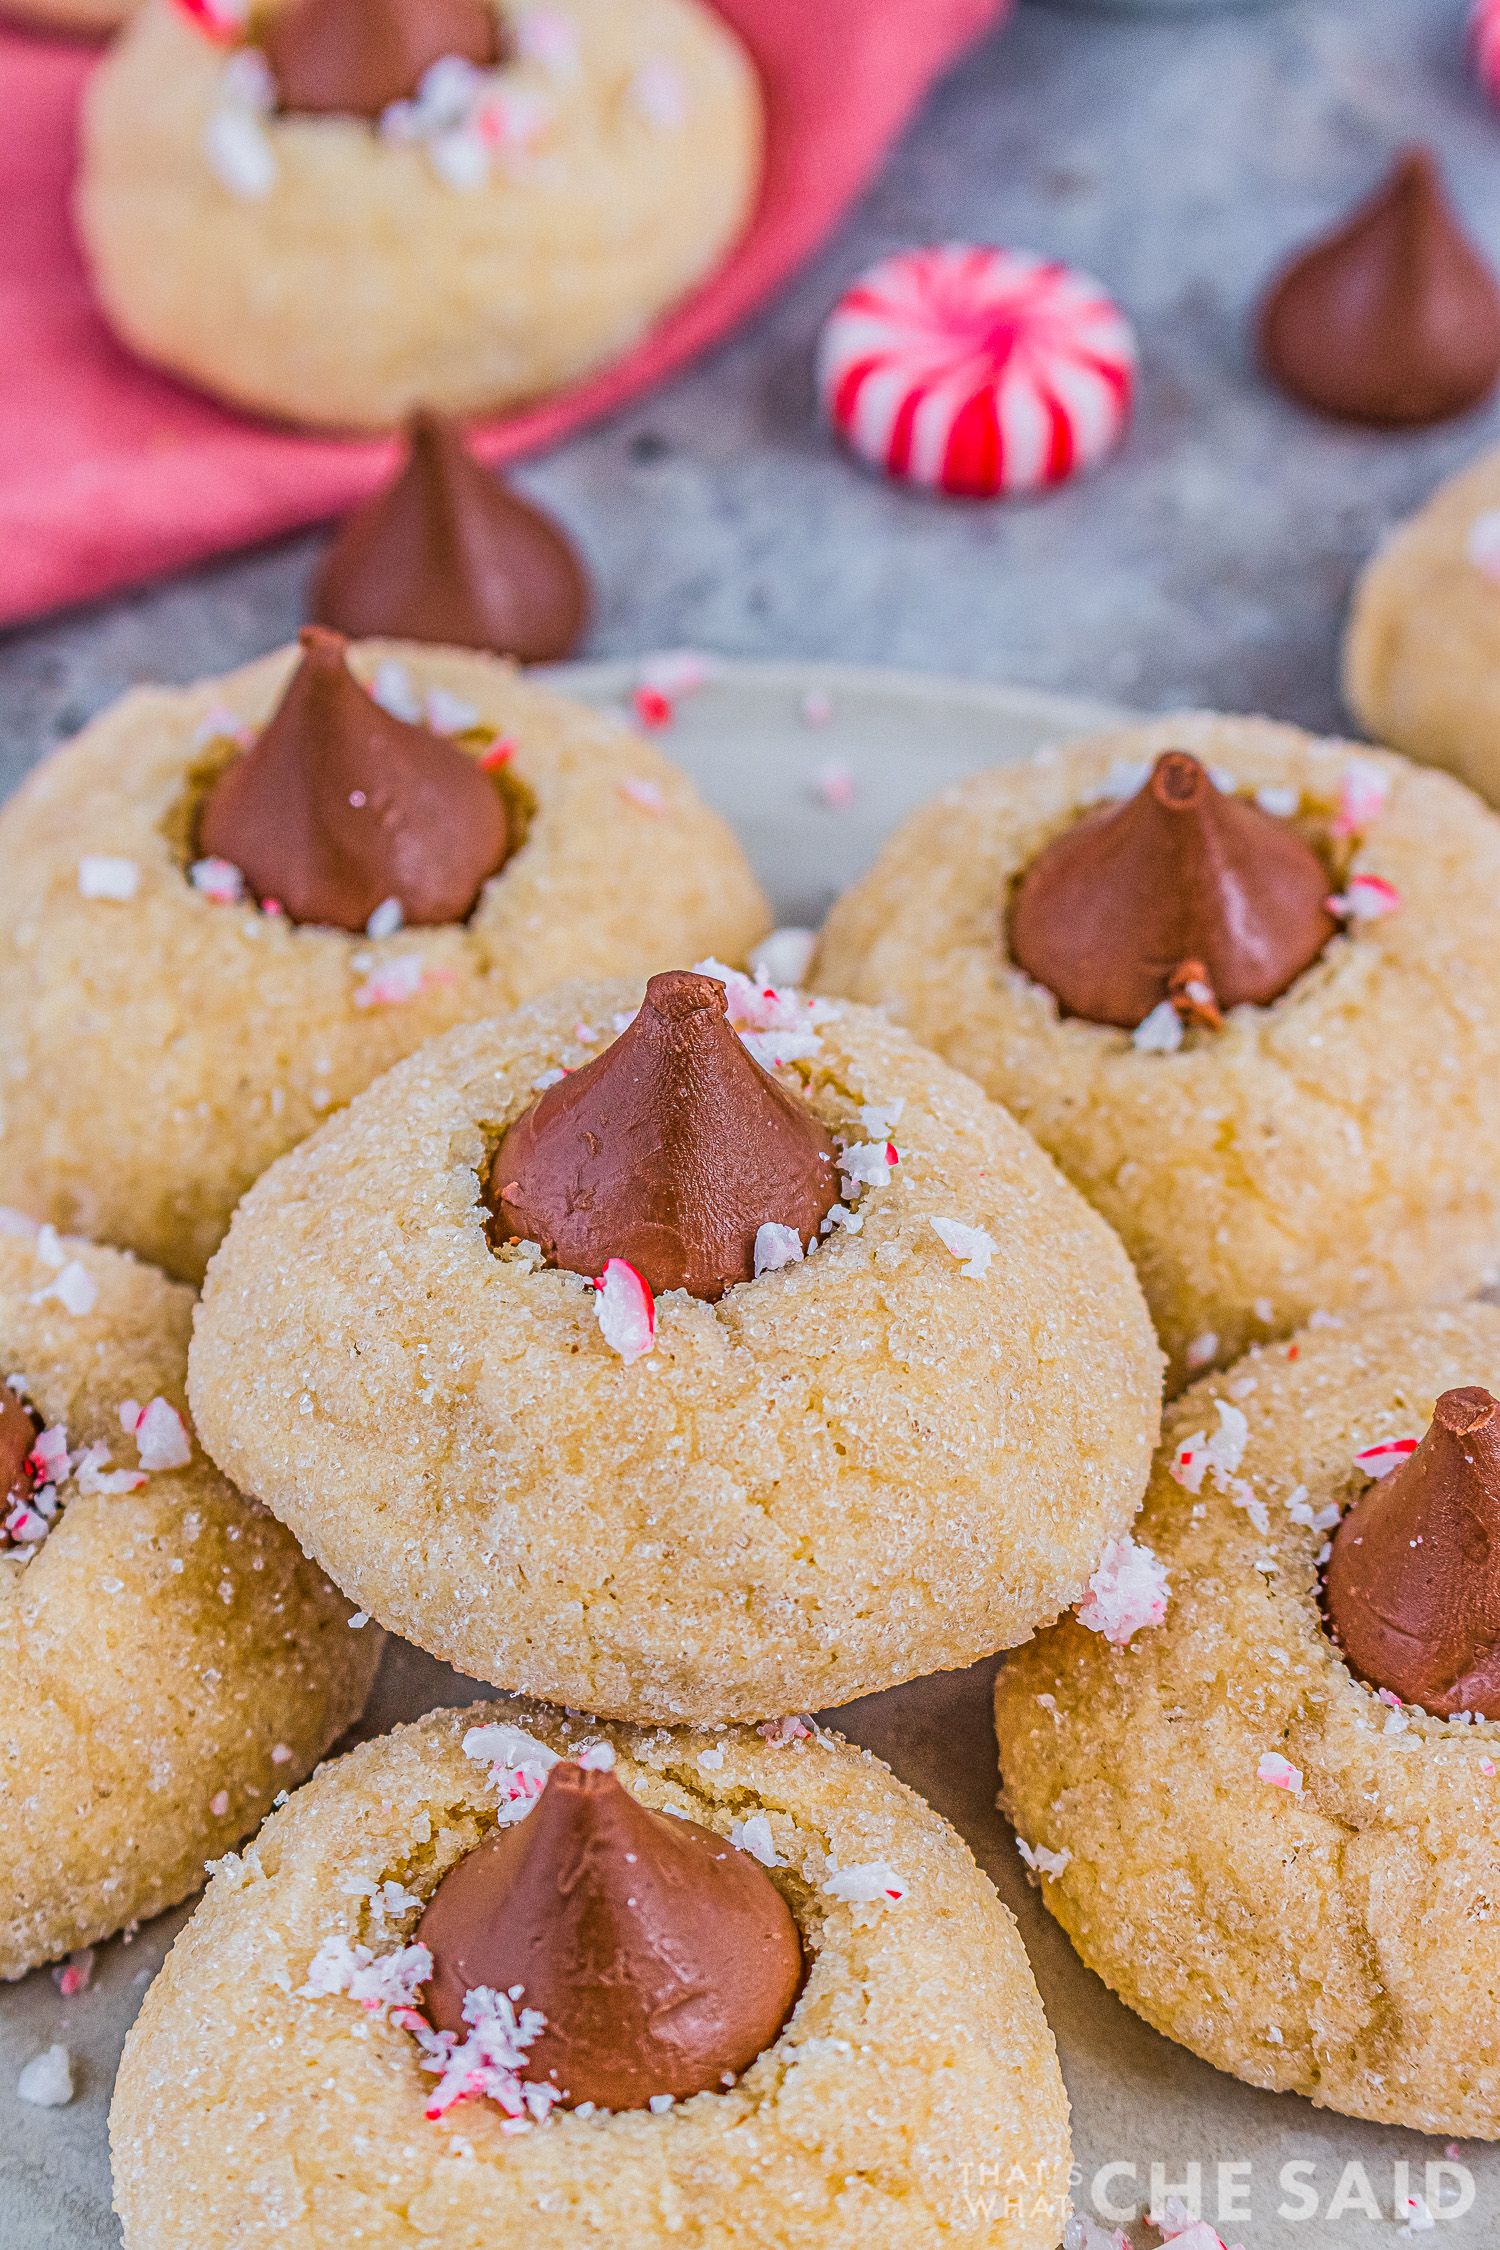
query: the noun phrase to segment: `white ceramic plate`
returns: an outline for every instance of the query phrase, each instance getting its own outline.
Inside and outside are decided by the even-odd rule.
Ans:
[[[845,1708],[834,1723],[883,1757],[959,1828],[1021,1921],[1074,2102],[1075,2203],[1111,2226],[1132,2206],[1143,2220],[1153,2189],[1191,2193],[1231,2245],[1395,2250],[1394,2201],[1407,2185],[1423,2191],[1428,2163],[1447,2164],[1439,2184],[1450,2201],[1472,2186],[1471,2207],[1439,2228],[1436,2241],[1460,2250],[1498,2240],[1500,2156],[1473,2142],[1446,2158],[1443,2145],[1414,2134],[1352,2124],[1293,2096],[1263,2095],[1222,2076],[1149,2030],[1084,1969],[1028,1884],[1010,1830],[993,1809],[998,1776],[988,1697],[993,1663],[934,1677]],[[737,828],[781,921],[811,924],[868,863],[883,836],[908,809],[962,774],[1127,716],[1111,708],[989,685],[837,666],[723,661],[705,687],[683,699],[661,743]],[[0,1991],[0,2250],[112,2250],[120,2238],[110,2207],[106,2122],[112,2072],[144,1989],[190,1910],[184,1907],[98,1949],[91,1986],[65,2001],[48,1969]],[[466,1682],[414,1649],[393,1642],[359,1734],[374,1734],[437,1705],[471,1698]],[[68,2108],[40,2111],[19,2103],[13,2090],[22,2064],[56,2040],[71,2048],[79,2092]],[[619,663],[557,668],[551,684],[599,705],[627,705],[643,668]],[[978,2176],[959,2185],[973,2197],[973,2243],[985,2242],[986,2219],[1029,2184]],[[852,794],[841,810],[828,802],[829,765],[844,769]],[[1135,2243],[1159,2238],[1136,2223]]]

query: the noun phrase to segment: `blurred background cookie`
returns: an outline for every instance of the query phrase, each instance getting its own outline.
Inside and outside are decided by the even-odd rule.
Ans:
[[[762,124],[758,82],[744,50],[717,12],[692,0],[565,0],[561,7],[509,9],[484,0],[272,0],[246,31],[203,10],[198,22],[168,0],[150,0],[89,84],[77,216],[102,303],[123,338],[144,356],[238,404],[315,425],[386,427],[422,403],[457,414],[499,409],[557,388],[617,355],[719,260],[748,219],[759,182]]]

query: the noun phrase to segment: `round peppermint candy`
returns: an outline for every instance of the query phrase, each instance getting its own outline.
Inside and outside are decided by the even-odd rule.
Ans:
[[[819,351],[819,393],[830,422],[856,453],[898,479],[978,498],[1027,491],[1062,482],[1100,460],[1115,446],[1129,418],[1137,359],[1134,333],[1116,305],[1093,279],[1060,263],[1004,248],[951,244],[894,254],[872,267],[842,298],[825,324]]]

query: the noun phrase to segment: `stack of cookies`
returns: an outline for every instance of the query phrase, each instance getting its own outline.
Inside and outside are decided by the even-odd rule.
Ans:
[[[147,1998],[122,2063],[111,2127],[126,2250],[205,2250],[288,2232],[301,2243],[719,2243],[937,2245],[974,2223],[973,2168],[1028,2184],[981,2220],[990,2244],[1052,2250],[1066,2217],[1070,2122],[1054,2046],[1015,1924],[959,1838],[918,1796],[811,1714],[1009,1649],[995,1692],[1005,1796],[1027,1859],[1085,1959],[1158,2027],[1250,2081],[1436,2132],[1497,2132],[1484,1996],[1500,1683],[1500,1313],[1466,1302],[1500,1262],[1500,823],[1451,777],[1265,722],[1181,715],[977,777],[914,816],[829,920],[806,992],[743,973],[768,917],[738,847],[664,758],[483,654],[308,628],[300,646],[200,689],[132,696],[40,769],[0,820],[15,885],[0,1002],[9,1056],[0,1317],[10,1720],[8,1974],[187,1895],[212,1850],[210,1890]],[[360,1709],[385,1628],[500,1693],[365,1743],[287,1796]]]
[[[1033,2183],[993,2239],[1049,2250],[1067,2208],[1068,2112],[1053,2043],[1014,1922],[960,1840],[912,1791],[806,1714],[1020,1642],[1082,1598],[1115,1620],[1159,1608],[1160,1568],[1130,1537],[1158,1433],[1161,1356],[1119,1240],[1028,1134],[970,1080],[866,1006],[776,987],[737,970],[768,920],[738,849],[667,763],[615,722],[567,705],[489,657],[307,630],[300,647],[200,689],[133,696],[42,767],[3,816],[10,863],[24,870],[0,1015],[18,1070],[5,1139],[11,1222],[8,1595],[46,1659],[12,1708],[64,1703],[65,1620],[101,1584],[121,1603],[93,1700],[132,1753],[91,1774],[86,1723],[48,1749],[50,1838],[20,1832],[12,1974],[187,1893],[208,1850],[214,1880],[132,2033],[112,2117],[118,2200],[131,2250],[277,2231],[396,2243],[414,2223],[474,2241],[715,2239],[941,2241],[978,2161]],[[284,1798],[359,1708],[386,1626],[506,1696],[369,1742]],[[79,1090],[102,1082],[117,1096],[105,1147]],[[185,1387],[187,1287],[208,1269]],[[183,1279],[72,1239],[86,1228]],[[131,1343],[140,1292],[163,1343]]]

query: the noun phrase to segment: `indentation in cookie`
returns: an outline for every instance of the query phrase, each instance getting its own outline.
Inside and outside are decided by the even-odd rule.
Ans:
[[[291,0],[291,4],[266,16],[254,31],[276,82],[282,108],[290,112],[355,115],[375,120],[389,104],[413,96],[424,73],[440,59],[453,55],[480,68],[490,68],[502,59],[501,27],[495,9],[483,0]]]
[[[1184,750],[1162,752],[1142,787],[1121,804],[1088,813],[1031,861],[1011,898],[1007,919],[1008,948],[1019,966],[1056,996],[1064,1013],[1133,1031],[1165,1003],[1185,1020],[1216,1029],[1223,1011],[1245,1002],[1263,1006],[1276,999],[1316,960],[1338,927],[1328,905],[1329,874],[1317,852],[1289,821],[1220,788],[1199,760]]]
[[[757,1272],[757,1238],[767,1226],[787,1236],[787,1251],[799,1258],[840,1196],[839,1151],[810,1108],[782,1087],[753,1059],[727,1021],[727,989],[716,977],[680,970],[651,978],[640,1011],[601,1056],[552,1085],[511,1125],[491,1164],[485,1195],[500,1239],[537,1242],[549,1264],[596,1278],[612,1259],[627,1261],[654,1295],[677,1288],[710,1302]]]
[[[560,659],[576,645],[588,612],[588,586],[582,564],[552,519],[506,488],[469,454],[456,423],[423,408],[409,419],[407,460],[392,483],[349,517],[319,568],[310,603],[315,619],[352,637],[389,637],[491,650],[530,663]]]
[[[301,633],[303,657],[278,706],[254,744],[225,766],[203,804],[197,827],[197,853],[238,871],[246,887],[263,906],[273,900],[291,920],[364,932],[378,908],[391,910],[393,927],[462,921],[472,909],[484,882],[502,866],[509,842],[504,799],[480,764],[433,728],[397,717],[363,689],[349,671],[342,636],[311,626]]]
[[[1372,1685],[1440,1717],[1468,1710],[1486,1718],[1500,1717],[1500,1404],[1486,1389],[1474,1386],[1449,1389],[1438,1398],[1431,1423],[1420,1444],[1373,1484],[1343,1519],[1335,1538],[1324,1585],[1325,1610],[1337,1644],[1350,1668]]]
[[[434,2026],[470,2041],[491,2000],[540,2014],[545,2025],[523,2020],[515,2067],[519,2077],[570,2108],[588,2103],[614,2111],[639,2109],[730,2085],[776,2038],[794,2006],[804,1973],[797,1924],[779,1891],[756,1861],[711,1830],[640,1807],[609,1770],[555,1762],[526,1818],[498,1829],[448,1873],[427,1906],[417,1936],[433,1956],[424,2007]]]

